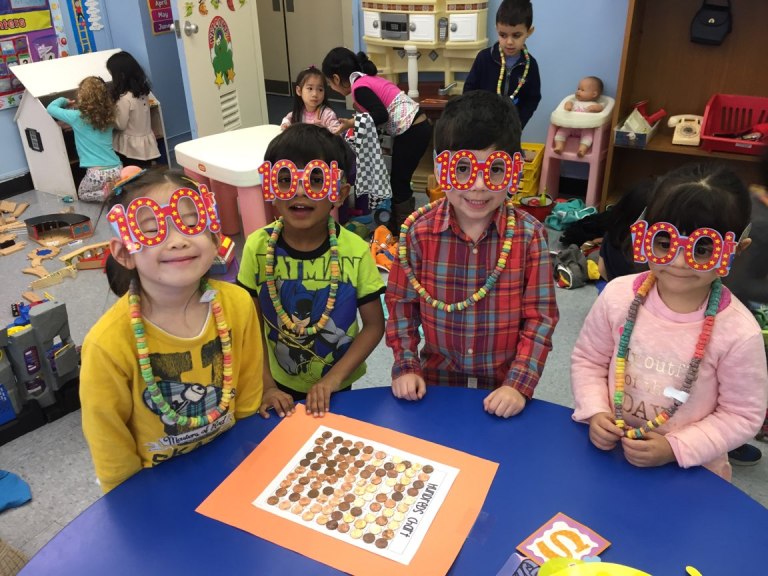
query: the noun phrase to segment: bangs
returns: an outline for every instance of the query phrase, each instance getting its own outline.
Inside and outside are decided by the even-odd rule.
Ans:
[[[744,219],[743,207],[737,206],[736,199],[732,195],[698,182],[691,182],[672,187],[661,186],[653,196],[645,218],[648,223],[665,222],[673,224],[682,235],[688,235],[698,228],[711,228],[718,231],[723,236],[729,231],[734,233],[738,238],[749,222],[749,209]]]

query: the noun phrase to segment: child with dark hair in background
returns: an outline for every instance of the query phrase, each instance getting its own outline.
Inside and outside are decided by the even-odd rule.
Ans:
[[[572,353],[571,380],[575,401],[574,420],[588,423],[590,440],[600,450],[611,450],[621,443],[625,458],[636,467],[653,467],[675,462],[681,467],[704,466],[724,478],[732,478],[727,453],[754,436],[763,422],[768,394],[768,374],[760,329],[746,307],[722,284],[721,277],[728,275],[733,259],[751,244],[746,234],[751,212],[749,193],[736,174],[727,168],[713,164],[682,166],[659,179],[651,195],[645,217],[632,225],[632,244],[635,261],[647,261],[651,272],[619,277],[609,282],[588,314]]]
[[[88,332],[82,348],[80,382],[83,430],[102,489],[107,492],[140,470],[199,447],[258,410],[262,396],[262,350],[257,344],[262,339],[258,318],[246,290],[231,284],[205,278],[216,254],[219,227],[212,193],[175,171],[155,170],[141,174],[116,189],[109,199],[109,219],[118,235],[110,240],[109,282],[120,298]]]
[[[113,54],[106,62],[107,69],[112,77],[112,97],[116,103],[115,122],[116,129],[113,135],[113,147],[124,164],[132,164],[145,168],[150,166],[153,159],[160,157],[157,141],[152,129],[149,97],[151,88],[150,83],[143,69],[131,54],[123,51]]]
[[[281,416],[293,413],[295,400],[306,399],[306,412],[321,417],[329,410],[331,393],[347,389],[366,372],[365,360],[381,339],[384,329],[384,320],[380,299],[385,287],[367,244],[362,238],[338,225],[331,214],[332,209],[344,202],[351,186],[345,181],[346,153],[342,140],[320,126],[304,123],[291,125],[268,145],[260,171],[263,175],[265,201],[273,202],[280,219],[248,236],[237,281],[249,290],[262,317],[269,363],[264,364],[264,395],[260,413],[266,418],[271,408]],[[358,325],[358,312],[363,326]]]
[[[463,86],[463,91],[484,90],[510,98],[517,107],[522,129],[526,126],[537,108],[541,99],[541,83],[537,61],[529,54],[525,41],[534,33],[533,18],[533,9],[530,0],[503,0],[496,13],[496,30],[499,40],[489,48],[481,50],[477,55]]]
[[[406,220],[400,234],[400,256],[392,266],[385,298],[390,316],[387,325],[387,345],[393,349],[392,388],[396,397],[419,401],[428,391],[427,385],[449,385],[493,390],[483,400],[484,411],[506,419],[519,413],[533,394],[552,346],[551,337],[559,317],[544,226],[527,213],[516,210],[510,196],[516,191],[516,180],[522,167],[519,118],[511,101],[483,91],[474,91],[449,101],[435,127],[436,177],[447,197],[418,210]],[[420,349],[419,325],[424,331],[424,346]]]
[[[617,277],[640,272],[647,269],[647,265],[633,262],[630,227],[641,216],[647,205],[655,183],[651,180],[644,180],[631,187],[607,213],[609,220],[605,234],[600,245],[598,264],[600,275],[604,280],[609,281]]]
[[[112,134],[115,117],[114,103],[103,79],[91,75],[80,82],[75,102],[62,96],[50,102],[47,108],[48,113],[55,119],[69,124],[73,130],[80,167],[86,169],[85,175],[78,186],[78,198],[83,201],[100,202],[104,200],[104,191],[106,183],[118,180],[122,165],[112,146]]]
[[[393,234],[397,234],[401,224],[415,208],[411,179],[429,144],[432,134],[431,124],[416,102],[406,95],[397,85],[377,75],[377,69],[364,52],[355,53],[345,47],[337,47],[330,51],[323,60],[322,69],[331,87],[343,95],[351,95],[356,109],[370,114],[376,125],[393,138],[390,177],[392,192],[392,217],[389,227]],[[342,130],[354,128],[355,119],[341,119]]]
[[[336,114],[330,106],[328,100],[326,79],[321,70],[311,66],[299,72],[295,82],[295,92],[293,110],[283,118],[280,126],[282,130],[295,123],[305,123],[321,125],[328,129],[331,133],[336,134],[342,129]]]
[[[764,330],[768,329],[768,188],[768,153],[763,156],[761,163],[762,185],[754,185],[750,187],[752,212],[750,237],[752,241],[750,249],[734,262],[731,272],[725,282],[729,289],[752,311]],[[729,460],[734,465],[755,465],[763,456],[759,449],[749,444],[745,444],[729,452]],[[755,438],[764,442],[768,441],[768,410],[761,429]],[[768,356],[768,343],[766,343],[766,353]]]

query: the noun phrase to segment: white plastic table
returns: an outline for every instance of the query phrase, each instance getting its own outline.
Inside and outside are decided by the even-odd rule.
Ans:
[[[257,170],[263,161],[266,149],[271,140],[281,132],[278,125],[261,125],[208,136],[179,144],[175,148],[176,160],[190,177],[210,188],[216,197],[222,230],[225,235],[234,235],[242,231],[244,237],[271,221],[272,217],[271,205],[264,204],[261,185],[262,179]]]

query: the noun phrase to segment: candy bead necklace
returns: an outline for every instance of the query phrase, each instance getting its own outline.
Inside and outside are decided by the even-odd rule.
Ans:
[[[437,207],[443,200],[441,199],[421,207],[408,217],[401,226],[399,238],[399,245],[398,249],[399,261],[410,283],[419,295],[423,299],[431,306],[449,313],[456,311],[461,311],[474,305],[489,294],[506,266],[511,249],[514,230],[516,222],[512,200],[507,200],[505,204],[507,215],[503,246],[494,270],[485,282],[483,286],[464,301],[448,304],[432,297],[416,278],[407,258],[407,235],[408,231],[416,219]]]
[[[148,391],[152,401],[165,418],[183,427],[188,425],[192,428],[197,428],[213,422],[226,412],[234,395],[231,344],[229,329],[220,304],[214,294],[211,305],[222,350],[223,378],[221,400],[217,407],[211,408],[202,416],[195,416],[189,417],[179,414],[167,403],[155,381],[150,361],[145,329],[141,312],[141,300],[135,280],[130,285],[128,298],[130,321],[135,336],[139,366]],[[203,293],[211,289],[209,284],[204,281],[201,287]]]
[[[514,101],[521,88],[525,84],[530,67],[530,57],[527,49],[524,45],[522,51],[525,61],[525,67],[522,76],[521,76],[515,89],[509,97]],[[500,47],[500,53],[501,67],[496,89],[497,94],[501,95],[503,82],[505,76],[506,64],[506,59]]]
[[[341,274],[339,265],[338,242],[336,232],[336,223],[332,216],[328,217],[328,229],[330,244],[330,269],[331,273],[330,290],[325,309],[317,323],[308,327],[300,326],[293,322],[285,311],[280,301],[276,286],[274,272],[276,245],[284,226],[284,220],[281,216],[274,224],[273,229],[267,244],[267,250],[265,258],[265,271],[266,283],[270,299],[281,322],[289,331],[299,336],[316,334],[322,330],[330,319],[331,314],[334,308]]]
[[[625,428],[626,424],[623,418],[623,409],[625,370],[631,335],[635,325],[639,308],[645,301],[656,280],[653,274],[649,273],[639,288],[630,306],[621,336],[616,356],[614,405],[615,423],[620,428]],[[687,397],[697,379],[701,361],[707,344],[710,340],[716,315],[719,308],[722,291],[722,281],[718,278],[713,282],[708,299],[702,331],[700,335],[681,390],[684,394],[683,398]],[[684,401],[674,397],[673,404],[670,408],[665,409],[652,420],[648,420],[643,426],[626,430],[625,435],[630,438],[637,439],[643,438],[646,434],[668,421]]]

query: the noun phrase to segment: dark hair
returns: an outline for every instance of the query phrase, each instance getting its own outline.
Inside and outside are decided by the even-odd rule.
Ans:
[[[331,78],[334,74],[338,75],[342,84],[346,86],[349,82],[349,76],[354,72],[362,72],[368,75],[375,76],[379,71],[374,63],[370,61],[366,53],[361,51],[356,54],[350,50],[344,47],[335,47],[325,57],[322,63],[322,72],[327,78]]]
[[[131,92],[135,98],[148,95],[151,89],[150,83],[144,71],[140,65],[130,53],[123,51],[114,54],[110,56],[106,63],[107,69],[112,77],[112,95],[116,102],[121,96],[127,92]]]
[[[199,192],[199,187],[197,183],[189,178],[180,170],[172,170],[161,167],[151,169],[135,179],[122,186],[118,194],[112,193],[105,199],[105,206],[107,210],[119,204],[126,207],[136,198],[147,195],[153,189],[160,186],[166,186],[177,189],[187,187]],[[139,273],[136,269],[129,270],[123,266],[110,254],[106,262],[105,270],[109,287],[118,297],[125,294],[134,280],[140,285]]]
[[[290,126],[270,142],[264,156],[264,160],[274,163],[282,159],[290,160],[300,167],[304,166],[308,162],[315,159],[322,160],[328,163],[336,161],[340,169],[346,171],[347,167],[345,147],[341,138],[332,134],[324,127],[312,124],[298,123]]]
[[[602,80],[598,77],[594,76],[588,76],[584,78],[590,80],[597,84],[598,92],[598,96],[602,95],[604,90],[604,84]]]
[[[720,163],[697,163],[684,165],[664,175],[657,181],[647,208],[645,220],[651,224],[658,222],[668,222],[676,226],[681,234],[689,234],[698,228],[707,227],[715,229],[723,236],[730,230],[738,236],[747,227],[751,217],[751,201],[748,189],[735,172]]]
[[[525,25],[527,29],[531,29],[533,22],[533,9],[530,0],[503,0],[496,13],[496,23],[509,26],[516,26],[521,24]]]
[[[517,111],[511,99],[498,96],[491,92],[478,90],[469,92],[448,101],[443,112],[434,129],[434,149],[439,153],[445,150],[457,151],[462,149],[477,150],[492,148],[513,154],[521,150],[521,125]]]
[[[613,247],[622,251],[629,262],[633,260],[631,249],[631,237],[630,228],[638,219],[646,208],[654,187],[654,179],[644,179],[631,186],[612,207],[608,212],[608,222],[606,228],[606,239]]]
[[[324,98],[317,111],[321,114],[324,108],[329,106],[328,99],[328,88],[325,76],[320,69],[310,66],[299,73],[296,79],[294,90],[294,101],[291,119],[291,123],[293,124],[302,122],[302,113],[305,108],[303,101],[300,94],[296,93],[295,87],[303,88],[305,82],[310,78],[314,76],[321,78],[324,90]]]

